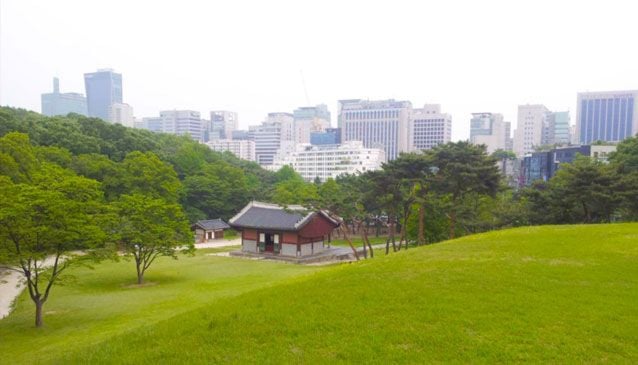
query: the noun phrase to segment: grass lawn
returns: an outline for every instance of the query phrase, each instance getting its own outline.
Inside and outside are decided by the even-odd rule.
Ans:
[[[372,245],[381,244],[385,244],[387,237],[383,236],[375,237],[374,235],[370,235],[368,238]],[[337,239],[333,238],[330,244],[333,246],[344,247],[349,247],[348,241],[344,239],[339,238]],[[357,249],[363,246],[363,239],[359,236],[349,237],[352,243]],[[400,237],[397,234],[396,240],[397,244]]]
[[[297,277],[313,273],[319,268],[262,261],[254,261],[206,255],[210,253],[229,251],[236,246],[198,250],[196,256],[180,256],[178,260],[166,258],[160,259],[150,267],[145,277],[148,284],[143,287],[135,287],[135,267],[133,261],[107,262],[96,265],[95,269],[77,268],[72,270],[76,282],[59,287],[54,287],[50,298],[44,307],[45,328],[37,329],[33,326],[34,307],[26,292],[20,297],[15,310],[11,315],[0,321],[0,364],[41,363],[58,362],[66,353],[77,351],[82,352],[111,337],[126,333],[201,307],[225,297],[230,297]]]
[[[10,363],[34,362],[24,351],[36,347],[39,361],[55,363],[381,363],[471,362],[638,363],[638,224],[605,225],[532,227],[487,233],[377,257],[373,260],[324,268],[308,276],[313,269],[290,265],[205,256],[173,262],[165,260],[148,277],[159,285],[129,290],[122,286],[134,280],[129,263],[127,275],[118,271],[125,267],[112,263],[88,273],[90,280],[59,289],[48,307],[47,326],[42,332],[32,328],[32,308],[22,300],[16,313],[0,322],[0,355]],[[264,289],[257,279],[279,284]]]

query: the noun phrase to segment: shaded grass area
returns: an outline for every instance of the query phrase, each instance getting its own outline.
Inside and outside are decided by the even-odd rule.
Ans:
[[[235,296],[259,288],[267,287],[290,278],[312,274],[317,268],[271,262],[261,262],[206,255],[207,253],[222,252],[230,248],[223,248],[198,250],[197,256],[182,256],[177,260],[162,257],[150,268],[145,278],[148,283],[142,287],[134,286],[136,279],[133,261],[107,262],[96,265],[95,269],[76,268],[71,271],[76,280],[64,286],[54,287],[50,299],[44,306],[45,328],[37,329],[33,326],[34,307],[26,292],[19,297],[15,311],[8,317],[0,321],[0,362],[5,364],[58,362],[64,354],[74,351],[84,352],[89,347],[114,336],[131,331],[206,305],[222,298]]]
[[[372,245],[379,244],[385,244],[387,237],[383,236],[376,237],[372,235],[367,237]],[[333,246],[344,247],[349,247],[348,241],[344,239],[338,238],[332,240],[330,244]],[[349,237],[352,243],[355,247],[359,248],[363,246],[363,241],[362,237],[358,236]],[[395,237],[398,245],[399,236]]]
[[[463,362],[637,363],[638,357],[638,224],[534,227],[492,232],[378,257],[373,260],[325,268],[313,275],[305,275],[311,268],[281,264],[208,257],[216,266],[194,266],[190,275],[175,275],[183,268],[171,261],[154,279],[158,286],[127,291],[119,280],[96,274],[92,285],[78,284],[65,288],[65,305],[81,300],[84,306],[65,314],[66,322],[54,322],[49,315],[49,327],[40,334],[25,323],[23,304],[7,323],[0,322],[0,352],[14,363],[30,362],[22,352],[33,346],[40,349],[38,359],[51,363],[392,363]],[[137,306],[143,291],[161,290],[157,295],[186,297],[166,306],[200,302],[178,313],[159,302],[148,301],[133,315],[109,307]],[[254,276],[271,278],[282,284],[264,288],[249,282]],[[82,331],[81,344],[74,345],[76,326]],[[50,345],[46,342],[58,334],[65,338]],[[191,293],[204,286],[208,295]],[[107,296],[109,308],[98,304]],[[86,309],[93,302],[98,307]]]

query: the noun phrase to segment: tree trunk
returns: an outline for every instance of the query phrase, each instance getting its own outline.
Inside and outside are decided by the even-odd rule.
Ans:
[[[137,278],[137,284],[139,285],[143,284],[144,280],[144,273],[141,266],[142,264],[141,260],[140,260],[136,258],[136,262]]]
[[[390,238],[392,243],[393,251],[395,252],[397,251],[395,235],[395,222],[393,219],[390,224]]]
[[[36,308],[35,319],[35,327],[39,328],[43,326],[43,304],[44,304],[41,300],[37,299],[38,300],[34,300]]]
[[[363,234],[364,248],[364,254],[365,252],[365,247],[367,243],[370,253],[370,257],[373,258],[373,249],[369,241],[368,237],[368,233],[365,229]]]
[[[591,214],[588,208],[586,203],[583,200],[582,204],[583,210],[584,208],[585,218],[585,223],[591,223]]]
[[[425,214],[424,204],[420,204],[418,214],[419,214],[418,231],[418,245],[421,245],[425,244],[424,226],[424,222]]]
[[[346,233],[346,229],[348,228],[343,228],[343,233],[342,231],[345,240],[349,243],[349,245],[351,248],[357,261],[359,261],[359,256],[354,246],[351,241],[348,237]]]
[[[363,239],[363,255],[366,260],[367,258],[367,252],[365,239]],[[361,227],[363,223],[361,222],[359,222],[359,229],[361,232]],[[365,234],[365,227],[364,229],[364,236]]]

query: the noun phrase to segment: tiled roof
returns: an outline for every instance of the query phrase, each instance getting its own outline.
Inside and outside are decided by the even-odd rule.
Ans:
[[[278,205],[258,202],[251,202],[245,207],[235,216],[229,220],[231,226],[236,227],[296,231],[300,229],[316,214],[322,214],[336,224],[340,223],[322,211],[316,212],[297,205],[293,205],[284,207]]]
[[[200,220],[194,224],[206,230],[210,230],[229,229],[230,227],[227,223],[220,219],[214,219],[210,220]]]

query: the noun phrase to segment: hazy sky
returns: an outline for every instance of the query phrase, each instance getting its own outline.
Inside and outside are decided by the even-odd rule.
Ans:
[[[336,100],[349,98],[408,99],[416,108],[425,103],[441,103],[443,111],[453,115],[453,140],[468,138],[470,113],[481,111],[502,112],[507,120],[515,122],[517,104],[542,103],[554,110],[570,110],[575,124],[576,91],[638,88],[638,1],[514,1],[326,1],[194,1],[0,0],[0,103],[40,111],[40,94],[51,90],[52,77],[59,76],[62,92],[84,92],[83,73],[110,66],[123,74],[124,101],[133,106],[136,117],[153,116],[166,109],[195,109],[207,117],[210,110],[223,109],[238,111],[241,128],[261,121],[269,111],[289,111],[307,104],[301,73],[303,69],[310,104],[327,103],[333,115],[332,122],[336,126]]]

